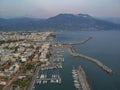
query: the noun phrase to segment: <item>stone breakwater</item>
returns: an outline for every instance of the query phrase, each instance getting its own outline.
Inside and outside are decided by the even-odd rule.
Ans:
[[[85,43],[91,39],[93,38],[90,36],[86,38],[86,39],[76,43],[64,43],[62,44],[65,48],[66,47],[77,45],[80,45]]]
[[[112,70],[108,67],[98,60],[88,56],[81,54],[80,54],[76,52],[75,51],[73,47],[71,47],[73,46],[69,47],[69,51],[71,55],[83,58],[90,61],[95,63],[96,64],[104,70],[109,73],[112,73]]]
[[[73,68],[72,72],[74,81],[74,85],[76,88],[76,90],[93,90],[91,85],[90,84],[90,83],[87,76],[85,72],[81,66],[77,67],[79,68]]]

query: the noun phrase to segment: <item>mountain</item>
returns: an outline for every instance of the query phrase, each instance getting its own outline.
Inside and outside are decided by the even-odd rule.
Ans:
[[[44,21],[45,20],[40,19],[28,18],[18,18],[6,19],[2,19],[1,17],[0,22],[0,30],[30,30],[34,29],[39,26],[40,23]]]
[[[111,17],[107,18],[101,18],[104,20],[118,24],[120,24],[120,17]]]
[[[6,19],[0,18],[0,30],[103,30],[120,29],[120,24],[117,24],[103,20],[97,19],[87,14],[76,14],[78,15],[70,14],[60,14],[58,15],[57,15],[53,17],[51,17],[47,19],[43,19],[27,18],[20,18]]]

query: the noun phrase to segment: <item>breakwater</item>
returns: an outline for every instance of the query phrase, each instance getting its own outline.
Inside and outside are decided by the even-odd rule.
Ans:
[[[74,48],[73,47],[72,45],[70,48],[69,46],[69,51],[71,55],[80,57],[90,61],[96,64],[104,70],[109,73],[112,73],[112,69],[111,69],[98,60],[88,56],[75,52]]]
[[[86,38],[86,39],[76,43],[65,43],[61,44],[64,46],[68,46],[68,47],[72,45],[72,46],[76,45],[80,45],[85,43],[91,39],[93,38],[90,36]]]
[[[77,90],[92,90],[92,88],[90,84],[86,74],[81,66],[80,65],[77,69],[73,68],[72,72],[74,81],[74,85]]]

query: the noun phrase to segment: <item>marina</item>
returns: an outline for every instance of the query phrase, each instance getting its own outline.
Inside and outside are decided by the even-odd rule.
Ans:
[[[76,57],[74,57],[68,53],[67,49],[65,49],[64,58],[64,63],[62,65],[63,69],[59,69],[60,71],[60,76],[62,81],[61,84],[54,84],[49,81],[47,81],[47,84],[42,84],[44,82],[41,82],[41,84],[36,84],[34,90],[76,90],[75,86],[74,85],[74,80],[71,73],[73,68],[73,64],[76,68],[77,67],[80,65],[82,65],[82,66],[86,72],[92,86],[93,90],[119,90],[119,83],[118,85],[120,79],[113,74],[112,73],[113,77],[111,77],[111,75],[105,72],[95,64],[84,60]],[[89,42],[83,45],[78,46],[74,47],[77,52],[80,53],[82,53],[81,52],[90,56],[97,57],[101,59],[101,61],[107,64],[113,69],[117,71],[119,71],[119,63],[115,63],[115,65],[115,67],[112,66],[114,63],[112,60],[116,61],[119,60],[119,55],[118,51],[115,55],[111,55],[114,51],[114,54],[117,50],[117,47],[115,51],[109,46],[108,47],[104,47],[104,44],[101,44],[101,41],[103,41],[107,44],[108,42],[110,46],[110,44],[109,40],[110,39],[106,38],[106,34],[108,34],[108,32],[104,32],[102,31],[98,33],[98,32],[90,32],[90,34],[88,33],[89,31],[86,32],[82,31],[84,32],[79,32],[75,33],[77,37],[82,37],[78,34],[82,33],[86,35],[88,35],[92,36],[94,40],[92,40]],[[63,37],[63,34],[65,39],[61,39],[61,37],[60,36],[61,41],[64,40],[68,39],[66,38],[65,37],[69,34],[68,38],[72,36],[74,32],[66,32],[65,36],[64,33],[60,35]],[[47,72],[47,77],[51,78],[53,73],[54,74],[55,74],[54,71],[50,71],[53,70],[57,70],[55,69],[50,69],[52,70],[47,70],[51,72],[51,75],[49,75],[49,72]],[[114,36],[117,36],[113,39],[112,39],[114,43],[117,43],[119,46],[119,42],[118,44],[117,40],[120,40],[116,38],[119,37],[119,34]],[[68,42],[72,42],[76,40],[80,40],[81,38],[79,39],[73,38]],[[106,53],[110,56],[109,57],[105,55],[104,55],[100,53]],[[100,37],[103,35],[104,39]],[[113,35],[113,32],[110,34]],[[97,33],[98,36],[96,36],[96,33]],[[99,53],[98,55],[95,53]],[[116,44],[114,44],[115,47]],[[107,50],[107,51],[104,50],[108,49]],[[97,45],[96,43],[97,41]],[[56,49],[55,47],[54,49]],[[97,47],[97,51],[96,49]],[[116,69],[114,68],[116,67]],[[43,71],[45,71],[44,69]]]
[[[62,78],[61,78],[59,70],[62,69],[63,65],[62,67],[62,63],[64,62],[63,52],[64,52],[61,48],[60,46],[55,48],[51,48],[51,56],[49,62],[47,62],[43,65],[39,67],[39,71],[37,68],[36,71],[36,72],[33,79],[31,85],[33,86],[30,86],[31,90],[34,90],[36,86],[40,86],[39,87],[44,84],[44,85],[51,84],[61,84],[62,82]]]
[[[54,74],[50,77],[47,77],[47,74],[41,74],[40,76],[36,78],[36,84],[43,84],[52,83],[56,83],[61,84],[61,78],[59,74]]]

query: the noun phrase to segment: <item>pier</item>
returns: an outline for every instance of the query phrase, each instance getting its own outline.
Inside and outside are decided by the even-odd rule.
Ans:
[[[62,69],[62,64],[60,63],[51,63],[53,64],[45,65],[46,66],[41,66],[41,68],[39,69],[43,70],[47,70],[58,69]]]
[[[89,81],[88,83],[88,79],[82,67],[80,65],[78,69],[73,68],[72,73],[74,81],[74,85],[76,89],[77,90],[92,90],[92,86],[91,88]]]
[[[112,73],[112,69],[111,69],[98,60],[88,56],[81,54],[80,54],[76,52],[75,51],[73,47],[71,47],[73,46],[69,47],[69,51],[71,55],[80,57],[88,60],[95,63],[96,64],[104,70],[109,73]]]
[[[52,75],[52,77],[48,77],[43,74],[38,78],[36,80],[36,84],[47,84],[48,80],[50,83],[56,83],[61,84],[61,77],[58,75]]]

